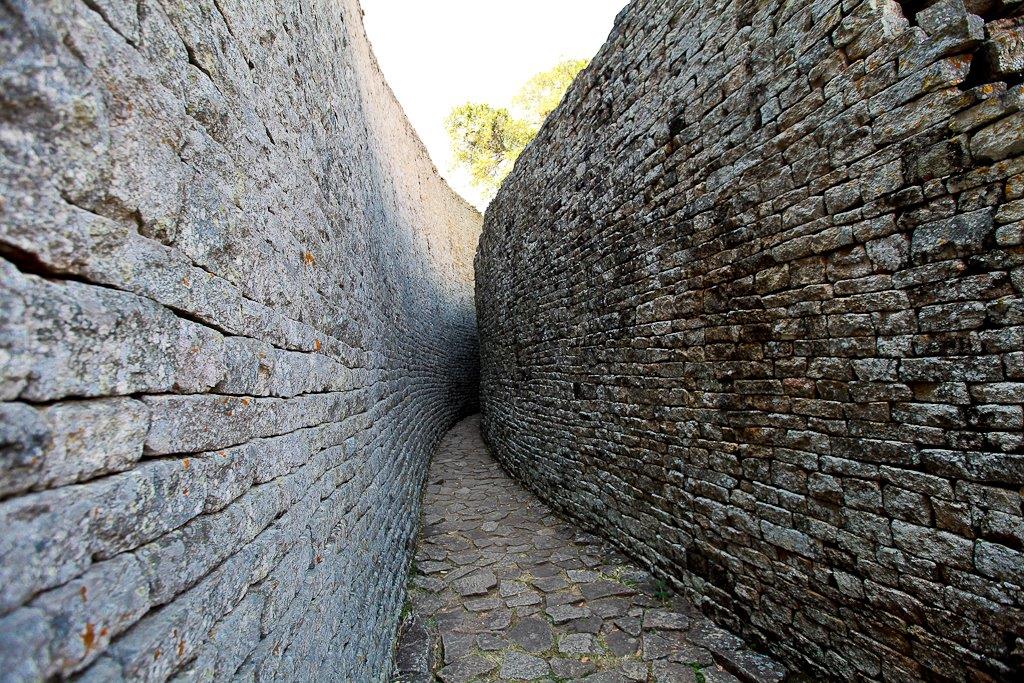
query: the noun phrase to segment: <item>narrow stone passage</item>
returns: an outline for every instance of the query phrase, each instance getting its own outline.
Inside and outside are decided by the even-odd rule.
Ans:
[[[742,640],[716,626],[647,573],[637,568],[599,539],[568,524],[506,474],[489,453],[479,434],[479,415],[462,420],[443,439],[431,464],[423,504],[423,520],[409,586],[409,601],[396,652],[396,681],[542,680],[723,682],[734,681],[782,681],[787,672],[770,658],[746,649]]]

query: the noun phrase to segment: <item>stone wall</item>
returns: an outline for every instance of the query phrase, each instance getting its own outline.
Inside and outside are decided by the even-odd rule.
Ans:
[[[26,680],[81,675],[86,679],[381,679],[387,672],[426,463],[440,435],[475,402],[476,347],[471,264],[481,217],[441,181],[379,72],[366,40],[356,0],[300,0],[254,3],[241,0],[13,0],[0,4],[0,478],[0,680]]]
[[[851,680],[1010,680],[1024,665],[1024,525],[1021,494],[1024,483],[1024,157],[1022,3],[1018,0],[914,2],[883,0],[634,0],[621,15],[608,41],[523,156],[488,211],[476,265],[485,436],[504,465],[556,507],[606,535],[694,597],[708,613],[818,677]]]

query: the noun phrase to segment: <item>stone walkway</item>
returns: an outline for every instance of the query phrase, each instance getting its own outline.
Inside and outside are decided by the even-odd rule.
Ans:
[[[740,680],[777,682],[785,679],[785,670],[771,659],[745,649],[742,640],[717,627],[593,535],[582,533],[559,517],[507,475],[488,452],[479,434],[479,415],[461,421],[444,437],[430,467],[423,503],[423,519],[396,656],[396,681],[458,681],[583,680],[594,682],[657,681],[721,683]]]

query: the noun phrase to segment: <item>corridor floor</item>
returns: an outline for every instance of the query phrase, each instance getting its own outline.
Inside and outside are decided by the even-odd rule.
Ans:
[[[716,626],[596,537],[575,529],[507,475],[489,453],[479,434],[479,415],[461,421],[444,437],[430,467],[423,503],[423,520],[409,585],[409,600],[396,651],[396,681],[411,681],[535,680],[719,682],[738,681],[782,681],[786,671],[771,659],[746,649],[740,639]]]

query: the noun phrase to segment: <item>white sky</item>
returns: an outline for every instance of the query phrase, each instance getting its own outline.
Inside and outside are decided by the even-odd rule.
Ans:
[[[451,109],[467,100],[505,106],[530,77],[568,58],[591,58],[602,45],[626,0],[362,0],[365,26],[381,69],[427,148],[438,169],[455,190],[482,209],[481,200],[464,173],[451,171],[452,162],[444,120]]]

